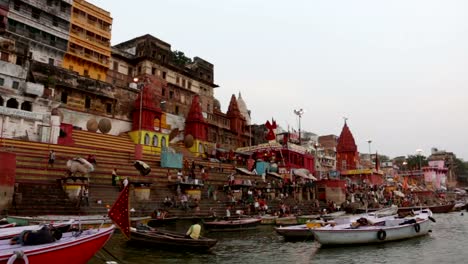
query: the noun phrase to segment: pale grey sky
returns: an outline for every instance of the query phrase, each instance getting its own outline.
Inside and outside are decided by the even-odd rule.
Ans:
[[[468,160],[467,136],[468,132],[468,46],[468,0],[293,0],[289,1],[265,0],[152,0],[119,1],[89,0],[94,4],[110,12],[113,18],[112,45],[146,34],[150,34],[171,44],[173,49],[182,51],[189,57],[199,56],[215,64],[215,82],[221,86],[215,90],[215,95],[221,102],[223,110],[227,108],[231,94],[241,92],[255,123],[262,123],[273,117],[284,127],[298,125],[297,118],[293,113],[294,109],[303,108],[307,110],[302,119],[302,128],[320,135],[339,134],[343,125],[343,116],[347,117],[360,152],[368,153],[368,139],[372,139],[371,150],[391,156],[414,154],[416,149],[422,149],[427,157],[432,146],[454,152],[458,157]]]

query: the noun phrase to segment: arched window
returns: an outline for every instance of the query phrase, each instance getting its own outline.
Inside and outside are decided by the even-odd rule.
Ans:
[[[144,144],[147,145],[151,144],[150,143],[150,138],[149,134],[145,134],[144,140]]]
[[[32,106],[31,102],[26,101],[22,103],[21,106],[21,110],[30,111],[32,111]]]
[[[161,142],[161,146],[162,148],[166,147],[166,138],[164,137],[162,137]]]
[[[0,106],[3,106],[4,99],[0,96]]]
[[[199,153],[204,153],[204,147],[202,143],[199,143],[199,148],[198,146]]]
[[[154,135],[153,138],[153,145],[154,147],[158,147],[159,143],[158,140],[159,140],[157,135]]]
[[[17,100],[13,98],[12,98],[7,101],[7,105],[5,105],[9,108],[19,109],[18,108],[18,106],[19,104]]]

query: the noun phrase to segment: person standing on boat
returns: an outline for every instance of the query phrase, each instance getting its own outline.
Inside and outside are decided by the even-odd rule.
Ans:
[[[201,226],[197,221],[195,224],[191,225],[187,232],[185,236],[187,238],[189,238],[197,240],[199,239],[201,230]]]

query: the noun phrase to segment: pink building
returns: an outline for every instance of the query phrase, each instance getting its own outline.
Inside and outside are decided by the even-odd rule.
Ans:
[[[436,160],[438,161],[429,161],[429,166],[425,167],[423,167],[424,179],[426,186],[431,187],[436,190],[439,189],[446,189],[446,185],[447,175],[448,170],[445,166],[445,165],[444,161],[440,160]]]

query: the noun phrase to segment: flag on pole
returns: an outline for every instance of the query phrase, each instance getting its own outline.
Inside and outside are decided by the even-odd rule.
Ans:
[[[120,228],[122,232],[126,237],[128,239],[130,239],[130,227],[129,204],[129,188],[128,183],[121,192],[118,198],[108,213],[109,218],[112,219],[115,224]]]

